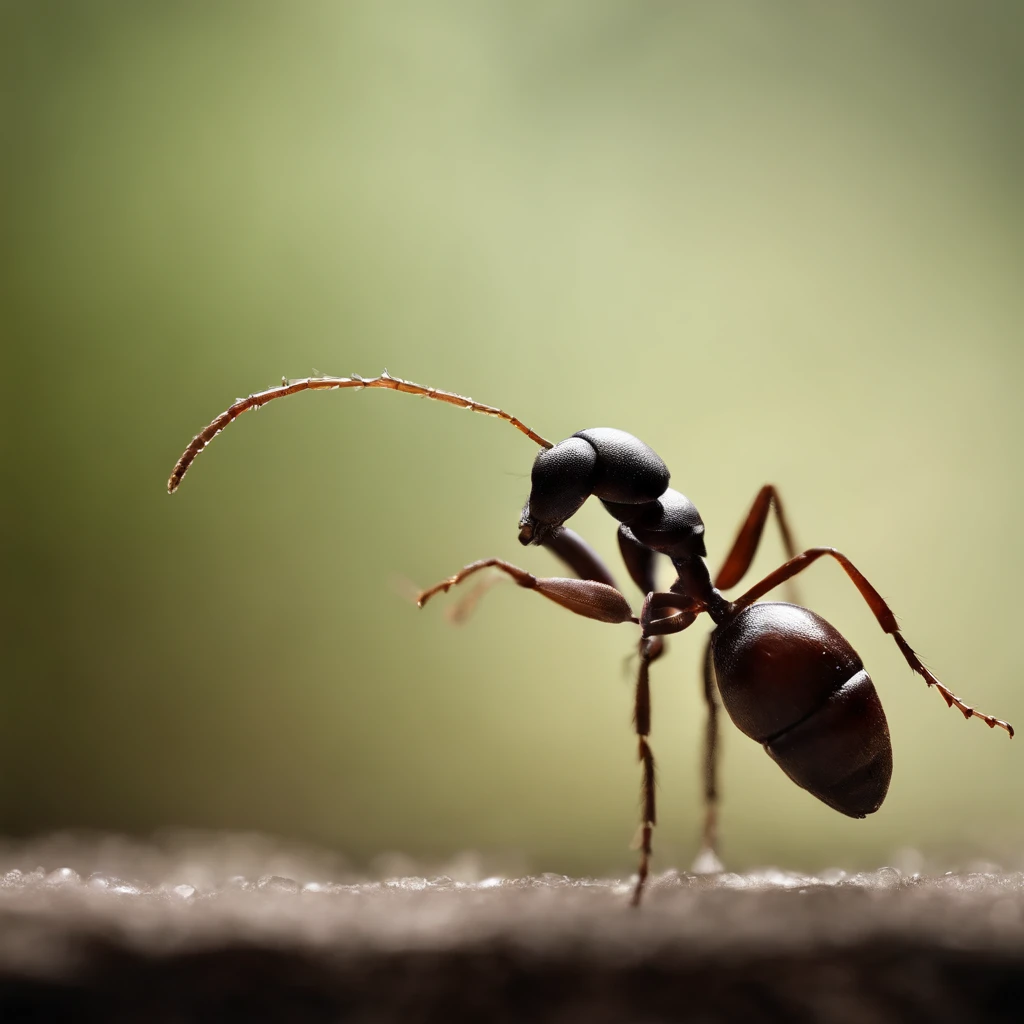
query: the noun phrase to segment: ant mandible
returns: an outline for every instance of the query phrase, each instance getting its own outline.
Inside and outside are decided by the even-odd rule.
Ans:
[[[638,906],[648,873],[655,822],[655,761],[649,742],[651,723],[649,668],[665,651],[664,636],[686,630],[703,611],[714,623],[703,658],[704,693],[708,712],[704,757],[704,813],[700,862],[717,865],[717,691],[736,727],[760,744],[791,780],[840,813],[859,819],[879,809],[886,795],[892,773],[892,750],[886,719],[873,683],[855,650],[835,628],[811,610],[791,603],[757,601],[825,555],[836,560],[859,591],[884,632],[892,636],[911,669],[939,691],[947,705],[1013,735],[1013,727],[962,702],[926,668],[904,638],[889,605],[847,557],[830,546],[797,553],[778,493],[771,484],[760,489],[720,570],[712,580],[707,567],[703,522],[693,502],[669,486],[669,471],[659,456],[638,438],[615,428],[587,428],[554,445],[508,413],[462,396],[392,377],[386,370],[378,378],[317,377],[282,381],[281,385],[237,401],[196,436],[175,465],[167,489],[174,492],[197,455],[234,419],[275,399],[310,390],[381,388],[428,398],[505,420],[541,447],[532,467],[531,492],[519,520],[519,542],[545,546],[579,578],[538,577],[498,557],[476,561],[418,595],[418,606],[484,569],[494,568],[576,614],[608,623],[635,623],[642,627],[633,715],[642,774],[639,870],[631,901]],[[618,543],[628,574],[645,595],[640,617],[635,615],[602,559],[578,534],[563,525],[593,494],[619,523]],[[788,560],[734,601],[720,593],[738,585],[750,568],[770,512],[774,509]],[[677,576],[667,592],[656,589],[656,556],[667,555]]]

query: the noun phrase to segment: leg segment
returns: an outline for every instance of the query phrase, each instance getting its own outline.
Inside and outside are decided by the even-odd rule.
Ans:
[[[639,905],[645,883],[649,873],[649,864],[652,851],[652,835],[656,820],[655,775],[655,761],[648,741],[651,725],[651,706],[649,680],[649,665],[664,653],[664,643],[659,637],[642,639],[639,646],[640,663],[637,678],[633,719],[638,740],[638,759],[642,767],[641,804],[642,809],[639,839],[640,857],[637,881],[631,901],[633,906]]]
[[[682,631],[689,627],[703,607],[690,601],[682,595],[671,592],[654,592],[647,594],[642,609],[640,621],[643,637],[661,636]],[[659,611],[667,611],[670,613],[659,617],[654,614]]]
[[[715,587],[721,591],[737,585],[749,569],[759,545],[769,512],[774,508],[787,559],[793,559],[797,553],[794,538],[786,517],[780,497],[774,486],[768,483],[759,491],[715,580]]]
[[[738,585],[749,569],[758,549],[769,513],[774,509],[787,559],[793,559],[797,554],[793,532],[789,525],[780,496],[773,485],[767,484],[760,489],[714,581],[714,586],[721,591]],[[718,800],[717,777],[718,749],[718,705],[715,689],[710,635],[705,646],[703,669],[704,692],[707,705],[707,718],[704,755],[704,820],[701,849],[693,869],[699,873],[712,873],[723,869],[717,854],[717,824]],[[787,599],[798,604],[795,585],[787,581]]]
[[[542,544],[581,578],[605,584],[617,589],[615,579],[599,555],[581,536],[571,529],[565,528],[547,535]],[[449,609],[448,619],[455,623],[462,623],[469,617],[481,599],[501,577],[493,576],[483,580]]]
[[[501,559],[491,558],[471,563],[454,575],[421,592],[416,601],[420,608],[438,592],[445,592],[475,573],[488,568],[497,568],[511,577],[519,586],[537,591],[556,603],[582,616],[610,623],[637,622],[624,596],[615,588],[596,581],[564,578],[540,578]]]
[[[707,716],[705,734],[703,771],[704,787],[704,815],[701,847],[692,870],[699,874],[717,873],[723,870],[717,851],[718,844],[717,829],[718,796],[717,779],[718,757],[718,701],[715,693],[711,641],[709,634],[704,653],[703,670],[704,694],[707,706]]]
[[[741,596],[733,605],[734,610],[738,611],[754,602],[776,587],[801,572],[818,559],[826,555],[838,561],[870,608],[882,630],[892,636],[911,669],[922,677],[929,687],[935,686],[949,707],[955,706],[966,718],[977,717],[993,728],[997,726],[1003,729],[1012,737],[1015,732],[1010,724],[983,713],[966,704],[946,687],[926,668],[901,634],[895,615],[878,592],[845,555],[832,548],[822,547],[809,549],[786,562]]]
[[[595,581],[618,589],[616,582],[610,571],[596,551],[576,532],[568,528],[564,528],[547,535],[541,543],[582,579]]]
[[[618,529],[617,536],[620,552],[630,575],[643,594],[647,594],[657,590],[655,575],[656,552],[639,543],[628,528],[623,524]]]

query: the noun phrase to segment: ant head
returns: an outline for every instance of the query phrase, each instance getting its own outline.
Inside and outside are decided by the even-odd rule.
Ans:
[[[581,438],[573,437],[540,452],[536,455],[531,474],[531,492],[521,514],[519,539],[522,544],[539,544],[577,511],[591,494],[597,454],[593,446]]]

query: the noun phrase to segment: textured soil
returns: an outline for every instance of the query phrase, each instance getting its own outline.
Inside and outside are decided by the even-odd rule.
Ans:
[[[149,847],[113,840],[55,840],[8,850],[0,856],[0,1021],[83,1021],[483,1021],[652,1022],[682,1020],[713,1021],[1019,1021],[1024,1019],[1024,874],[990,869],[931,877],[884,868],[872,874],[803,876],[776,871],[698,876],[672,873],[655,878],[640,911],[628,908],[628,882],[560,877],[483,878],[471,857],[435,878],[407,874],[371,881],[356,879],[328,856],[272,847],[248,836]]]

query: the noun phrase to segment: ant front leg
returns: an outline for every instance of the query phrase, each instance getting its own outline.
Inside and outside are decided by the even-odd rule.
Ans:
[[[496,568],[509,576],[521,587],[534,590],[556,603],[579,615],[608,623],[638,622],[624,596],[614,587],[597,581],[565,578],[548,578],[538,577],[501,559],[491,558],[471,563],[454,575],[423,591],[417,596],[417,606],[422,607],[437,593],[447,591],[470,576],[485,569]]]
[[[541,543],[581,579],[594,581],[618,589],[615,579],[601,557],[579,534],[568,528],[562,528],[548,534]],[[457,623],[465,622],[483,595],[502,577],[492,576],[483,580],[468,594],[455,604],[449,613],[450,620]]]
[[[548,534],[541,543],[582,579],[603,583],[618,590],[617,584],[609,569],[598,554],[577,532],[565,527]]]
[[[981,712],[965,703],[935,677],[924,665],[902,635],[895,615],[880,594],[847,557],[833,548],[822,547],[809,549],[785,563],[762,580],[738,599],[733,606],[734,611],[738,612],[756,601],[773,589],[804,570],[823,556],[833,557],[839,563],[868,605],[882,630],[892,636],[911,669],[922,677],[930,688],[934,685],[949,707],[956,707],[966,718],[977,717],[991,728],[999,727],[1013,737],[1015,731],[1009,723]]]
[[[540,578],[503,560],[493,558],[471,563],[453,576],[422,592],[416,602],[421,607],[438,592],[445,592],[483,569],[495,568],[509,576],[521,587],[535,590],[577,614],[607,622],[637,622],[624,596],[613,585],[592,579]],[[648,873],[652,847],[652,834],[656,821],[655,780],[655,762],[649,743],[651,716],[649,665],[663,653],[664,643],[659,636],[640,640],[640,662],[636,687],[633,718],[638,741],[638,757],[643,769],[641,789],[642,816],[639,842],[641,854],[637,883],[632,898],[632,906],[638,906]],[[597,555],[575,534],[562,530],[562,540],[555,552],[578,571],[603,571],[605,578],[611,578]]]

